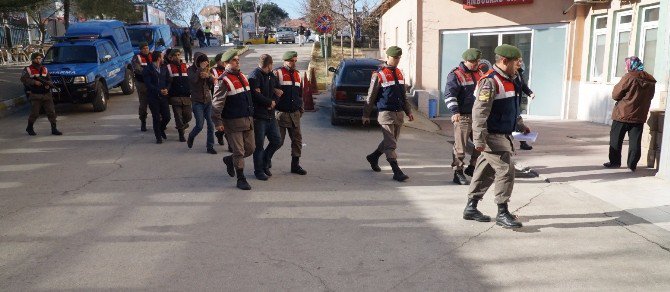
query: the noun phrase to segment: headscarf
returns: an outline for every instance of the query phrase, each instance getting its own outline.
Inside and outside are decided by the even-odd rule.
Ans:
[[[639,58],[635,56],[632,56],[625,59],[626,67],[627,72],[638,71],[642,71],[644,70],[644,66],[642,62]]]

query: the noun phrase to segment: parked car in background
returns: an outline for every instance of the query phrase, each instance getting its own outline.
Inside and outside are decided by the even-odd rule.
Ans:
[[[168,49],[174,47],[170,27],[167,25],[154,25],[147,23],[128,24],[127,27],[128,33],[130,37],[134,52],[134,54],[139,54],[139,44],[143,42],[147,42],[149,46],[150,51],[156,51],[164,52]]]
[[[220,41],[217,37],[211,36],[207,38],[209,42],[209,46],[221,46],[221,42]]]
[[[245,40],[245,44],[247,45],[254,44],[254,45],[265,44],[265,38],[262,36],[251,36],[249,39]],[[277,40],[274,35],[270,34],[267,41],[267,44],[277,44]]]
[[[331,67],[327,70],[334,73],[331,86],[331,103],[332,107],[331,120],[331,125],[339,125],[345,122],[350,122],[360,121],[363,115],[363,110],[372,76],[380,67],[382,61],[370,58],[361,58],[357,59],[345,59],[340,62],[337,68]],[[371,120],[376,120],[378,112],[375,108],[371,116]]]
[[[289,27],[279,27],[278,29],[277,27],[276,37],[276,41],[279,43],[295,43],[296,39],[296,35],[294,31]]]

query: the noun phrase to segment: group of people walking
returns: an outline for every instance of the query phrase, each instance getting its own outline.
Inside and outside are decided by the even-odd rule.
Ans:
[[[147,105],[151,112],[156,143],[161,144],[167,137],[165,131],[171,118],[169,108],[171,104],[180,141],[187,143],[188,148],[192,148],[196,137],[206,124],[207,130],[206,149],[209,154],[218,154],[214,147],[214,136],[220,145],[225,145],[224,136],[228,141],[229,150],[232,154],[224,157],[223,162],[229,175],[237,178],[237,187],[244,190],[252,189],[244,174],[245,158],[253,155],[255,177],[265,181],[271,176],[272,156],[283,145],[287,132],[291,142],[291,172],[301,175],[307,174],[299,163],[302,148],[301,119],[304,110],[300,74],[296,68],[297,52],[289,51],[283,54],[283,65],[275,68],[272,56],[264,54],[259,57],[258,65],[248,77],[240,71],[240,57],[234,48],[214,57],[215,65],[211,67],[209,57],[197,51],[193,56],[194,63],[189,67],[183,62],[181,49],[169,49],[164,56],[159,52],[149,53],[147,44],[141,44],[141,51],[133,60],[140,104],[139,113],[141,131],[146,131]],[[195,118],[195,127],[186,135],[191,118]],[[263,147],[266,137],[270,143]]]

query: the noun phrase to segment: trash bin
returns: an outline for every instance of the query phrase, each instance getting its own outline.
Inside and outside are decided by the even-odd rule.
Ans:
[[[324,57],[331,57],[332,51],[332,36],[327,37],[323,35],[319,35],[319,39],[321,50],[321,56]]]
[[[437,114],[437,99],[429,99],[428,110],[428,114],[429,118],[436,118]]]

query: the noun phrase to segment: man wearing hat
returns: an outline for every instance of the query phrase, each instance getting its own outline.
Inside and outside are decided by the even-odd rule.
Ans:
[[[254,106],[249,82],[244,74],[240,70],[240,59],[237,55],[237,50],[230,50],[223,54],[221,60],[227,63],[225,72],[221,77],[221,83],[217,86],[214,99],[222,101],[218,105],[218,110],[222,113],[220,117],[226,130],[226,134],[229,144],[232,148],[233,154],[223,158],[228,174],[232,177],[237,176],[237,187],[243,190],[250,190],[251,186],[248,183],[244,174],[244,158],[251,156],[255,149],[255,143],[253,122]]]
[[[135,78],[138,98],[139,100],[139,118],[141,122],[141,131],[146,131],[146,120],[148,115],[147,110],[148,106],[147,97],[147,88],[144,82],[142,74],[145,67],[152,63],[152,60],[147,42],[143,42],[139,44],[140,49],[140,53],[132,58],[132,66]]]
[[[460,185],[468,184],[465,174],[472,176],[479,152],[473,151],[470,158],[469,164],[464,171],[465,162],[464,162],[467,143],[472,134],[472,107],[475,100],[474,93],[476,85],[481,76],[478,67],[481,56],[481,51],[475,48],[471,48],[464,51],[462,55],[463,61],[448,74],[445,92],[445,102],[452,115],[451,120],[454,126],[454,144],[452,154],[453,159],[452,166],[454,170],[454,175],[453,182]]]
[[[476,150],[482,152],[477,161],[468,195],[468,202],[463,214],[463,219],[484,222],[488,222],[492,219],[477,210],[477,205],[491,185],[495,182],[495,201],[498,206],[498,212],[496,218],[496,224],[508,228],[519,228],[523,225],[508,211],[508,202],[511,196],[513,188],[515,171],[512,159],[514,150],[511,133],[518,127],[527,133],[531,130],[524,125],[520,115],[521,90],[514,81],[515,76],[521,61],[521,53],[519,49],[510,45],[504,44],[494,49],[496,62],[487,75],[478,82],[475,92],[476,99],[472,109],[473,139]]]
[[[292,158],[291,167],[291,173],[302,175],[306,175],[307,172],[300,166],[299,162],[301,155],[302,145],[301,122],[301,118],[304,111],[304,106],[302,96],[302,86],[299,72],[296,68],[297,56],[297,52],[293,51],[288,51],[283,54],[284,65],[282,67],[275,69],[274,73],[277,77],[280,88],[283,93],[278,99],[276,106],[276,118],[279,126],[281,139],[280,147],[284,143],[287,131],[291,141],[291,154]],[[272,158],[268,156],[268,160]]]
[[[53,135],[63,135],[56,127],[56,118],[55,107],[51,90],[54,86],[50,76],[46,67],[42,65],[42,60],[44,56],[39,52],[31,53],[31,65],[25,67],[20,80],[24,84],[28,98],[31,104],[31,112],[29,116],[26,132],[32,136],[36,135],[33,126],[40,114],[40,109],[43,107],[51,124],[51,131]]]
[[[223,104],[219,106],[216,104],[222,102],[213,98],[213,105],[212,118],[214,122],[216,130],[215,135],[217,139],[218,144],[224,146],[224,128],[223,123],[221,119],[221,112],[216,110],[218,108],[222,108]],[[216,66],[211,69],[211,73],[214,79],[214,85],[212,89],[214,95],[214,87],[218,86],[222,80],[219,79],[219,77],[223,76],[225,71],[226,62],[222,61],[223,54],[225,53],[221,52],[216,55],[214,59]],[[230,145],[229,146],[229,151],[232,152]]]
[[[387,49],[387,61],[372,77],[365,106],[362,121],[364,125],[370,122],[370,116],[375,104],[379,112],[378,117],[378,122],[381,126],[383,135],[383,140],[374,152],[365,157],[370,164],[372,171],[381,172],[378,162],[381,155],[385,154],[394,174],[393,179],[400,182],[407,180],[409,177],[402,172],[398,165],[396,151],[397,143],[404,120],[404,114],[408,115],[409,121],[413,121],[414,119],[406,94],[404,75],[401,70],[397,68],[402,54],[402,49],[396,46],[392,46]]]
[[[182,54],[181,50],[175,48],[170,51],[169,58],[169,63],[165,65],[169,75],[168,83],[169,85],[169,102],[172,107],[176,128],[178,131],[180,143],[186,141],[184,134],[192,118],[192,103],[190,97],[190,90],[188,78],[188,68],[181,58]]]

